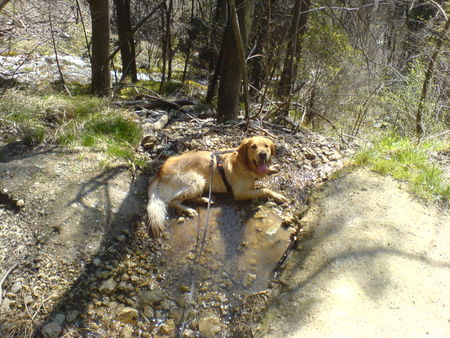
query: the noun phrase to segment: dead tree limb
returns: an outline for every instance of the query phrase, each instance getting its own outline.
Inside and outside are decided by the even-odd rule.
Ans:
[[[147,109],[161,109],[168,110],[173,109],[178,110],[182,108],[182,106],[191,105],[195,104],[195,102],[189,100],[179,99],[181,100],[169,101],[158,98],[156,98],[151,101],[147,100],[142,100],[122,101],[112,102],[112,104],[117,106],[124,107],[139,107]]]

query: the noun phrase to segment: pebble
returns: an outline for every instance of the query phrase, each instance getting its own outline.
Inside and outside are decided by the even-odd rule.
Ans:
[[[22,287],[22,283],[20,281],[16,281],[18,282],[15,282],[12,286],[10,290],[10,292],[16,294],[20,291],[21,291]]]
[[[144,305],[143,312],[144,316],[150,319],[154,317],[155,315],[155,313],[152,307],[147,305],[145,307]]]
[[[134,324],[137,322],[138,314],[138,310],[137,310],[134,308],[129,307],[125,307],[121,310],[120,310],[117,316],[117,320],[121,322],[130,324]]]
[[[115,280],[111,278],[105,281],[100,285],[99,290],[101,292],[108,293],[112,293],[116,287],[117,283],[114,281]]]
[[[214,314],[209,314],[205,316],[200,318],[198,322],[198,328],[201,336],[208,337],[214,337],[217,333],[221,331],[220,320],[218,316]]]
[[[166,335],[173,336],[175,332],[175,321],[172,319],[170,319],[160,326],[159,333],[163,335]]]
[[[157,305],[162,301],[163,297],[163,295],[162,290],[149,290],[151,291],[146,291],[142,293],[142,300],[143,304],[150,305]]]
[[[133,327],[129,326],[125,326],[121,331],[119,337],[122,338],[130,338],[134,337],[134,332]]]
[[[79,313],[78,311],[74,310],[70,311],[69,311],[66,316],[66,320],[69,322],[73,322],[78,317]]]
[[[43,326],[41,330],[41,334],[42,333],[44,337],[58,337],[61,333],[63,329],[61,324],[55,321],[51,321]]]
[[[243,283],[244,287],[248,287],[252,285],[256,278],[256,275],[251,273],[248,273],[244,278]]]

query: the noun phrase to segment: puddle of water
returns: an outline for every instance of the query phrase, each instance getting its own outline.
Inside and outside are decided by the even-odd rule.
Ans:
[[[272,270],[289,245],[290,241],[290,232],[281,226],[281,219],[272,208],[263,207],[252,212],[246,211],[251,208],[250,203],[237,203],[229,199],[222,198],[210,211],[208,230],[203,254],[199,260],[199,281],[204,281],[216,286],[217,291],[234,294],[251,293],[260,291],[267,288],[267,284],[271,277]],[[168,270],[179,273],[180,279],[185,279],[181,283],[189,284],[194,270],[194,256],[198,227],[201,226],[200,237],[202,239],[206,216],[206,208],[202,207],[197,209],[199,216],[178,224],[176,219],[171,221],[169,225],[170,238],[167,242],[168,246],[164,254]]]

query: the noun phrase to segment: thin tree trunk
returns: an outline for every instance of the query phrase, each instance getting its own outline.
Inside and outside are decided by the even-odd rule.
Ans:
[[[164,85],[166,81],[166,74],[167,54],[167,30],[166,33],[163,37],[162,46],[162,61],[161,80],[160,85],[159,92],[162,92]],[[161,14],[162,26],[165,27],[166,25],[165,21],[166,17],[165,12],[167,11],[167,7],[164,3],[163,9],[162,16]]]
[[[172,62],[173,58],[172,41],[171,30],[172,26],[173,4],[173,0],[169,0],[169,7],[167,13],[166,25],[167,25],[166,29],[167,39],[166,41],[167,45],[167,55],[168,59],[167,72],[167,81],[171,81],[172,75]]]
[[[221,64],[225,39],[222,37],[219,51],[218,55],[214,52],[214,57],[212,61],[209,65],[209,70],[212,75],[208,81],[208,85],[207,94],[205,100],[206,104],[211,104],[215,94],[218,80],[220,76]],[[213,26],[212,39],[214,43],[217,39],[219,22],[219,20],[226,17],[226,0],[217,0],[216,8],[215,9],[214,22],[217,23]]]
[[[422,123],[423,115],[423,111],[430,83],[433,76],[434,70],[438,55],[442,46],[444,39],[447,35],[447,31],[449,30],[450,24],[450,19],[447,20],[442,33],[438,38],[435,50],[432,55],[426,72],[421,95],[416,116],[416,136],[420,139],[424,132]]]
[[[130,0],[114,0],[115,5],[116,9],[116,21],[118,30],[119,42],[119,46],[121,54],[122,66],[122,75],[121,82],[126,76],[130,75],[133,83],[137,82],[137,73],[135,49],[134,39],[132,34],[130,34],[132,28],[131,25]]]
[[[281,76],[278,88],[278,96],[283,99],[289,96],[291,92],[293,84],[293,74],[295,54],[296,50],[297,38],[296,38],[299,26],[301,0],[295,0],[292,14],[293,14],[291,25],[290,33],[288,37],[288,43],[284,60],[283,70]]]
[[[53,21],[51,13],[51,2],[48,0],[48,12],[49,20],[51,35],[52,44],[54,51],[55,55],[55,59],[57,66],[60,78],[61,84],[64,90],[70,95],[72,94],[70,92],[66,85],[63,74],[61,68],[58,55],[54,33],[53,25]]]
[[[186,54],[185,63],[183,71],[182,79],[182,83],[184,83],[186,78],[189,61],[191,48],[192,44],[192,37],[190,33],[188,35],[188,44]],[[192,0],[191,3],[191,24],[193,23],[194,17],[195,0]]]
[[[308,18],[308,12],[310,5],[310,0],[296,0],[293,10],[293,16],[290,34],[290,38],[286,52],[283,69],[278,88],[278,95],[281,99],[288,98],[292,92],[296,78],[303,40],[303,37],[306,31],[306,26]],[[285,113],[287,113],[289,109],[285,109]]]

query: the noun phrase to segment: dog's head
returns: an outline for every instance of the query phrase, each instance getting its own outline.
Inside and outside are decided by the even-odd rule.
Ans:
[[[271,159],[275,152],[275,147],[273,143],[270,139],[259,136],[244,139],[238,149],[238,156],[242,158],[247,167],[259,176],[265,176],[269,171],[269,166]]]

